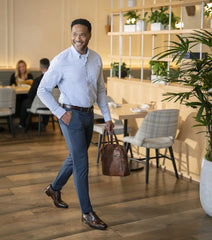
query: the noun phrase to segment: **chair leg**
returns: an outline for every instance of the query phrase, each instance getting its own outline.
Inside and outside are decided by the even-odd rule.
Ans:
[[[100,149],[102,141],[102,134],[99,134],[98,144],[97,153],[97,165],[99,163]]]
[[[41,115],[39,113],[38,126],[38,137],[40,137],[41,127]]]
[[[124,144],[126,148],[127,154],[130,149],[130,155],[132,159],[133,157],[133,155],[131,145],[131,144],[127,142],[125,143]]]
[[[159,150],[157,149],[155,149],[156,155],[156,165],[158,169],[159,167]]]
[[[169,147],[169,150],[173,165],[175,172],[176,178],[179,179],[178,173],[177,170],[174,156],[172,147]]]
[[[129,148],[131,157],[133,158],[132,148],[130,142],[129,144]]]
[[[27,133],[27,131],[28,131],[31,120],[32,115],[30,114],[32,113],[29,113],[26,120],[26,126],[24,130],[25,133]]]
[[[11,133],[14,139],[15,136],[15,133],[13,125],[13,119],[11,115],[9,117],[9,126]]]
[[[51,114],[52,122],[53,130],[55,131],[54,116],[52,115]]]
[[[146,184],[148,184],[149,174],[149,155],[150,149],[148,148],[146,148]]]

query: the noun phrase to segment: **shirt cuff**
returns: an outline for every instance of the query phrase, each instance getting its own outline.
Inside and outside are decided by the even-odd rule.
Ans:
[[[67,111],[63,108],[59,106],[55,112],[54,111],[54,115],[56,115],[59,120],[65,113]]]
[[[111,119],[110,113],[106,113],[108,114],[104,114],[104,118],[105,122],[112,120]]]

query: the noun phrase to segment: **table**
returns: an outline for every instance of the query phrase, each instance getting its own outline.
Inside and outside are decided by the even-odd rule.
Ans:
[[[30,85],[26,85],[24,86],[14,86],[13,88],[15,89],[16,93],[16,95],[23,94],[28,94],[29,91],[31,87]]]
[[[110,113],[112,118],[115,119],[120,120],[124,120],[124,136],[128,136],[127,127],[128,129],[128,119],[137,118],[144,118],[147,114],[149,111],[153,111],[151,110],[150,110],[139,112],[133,112],[129,109],[131,108],[135,108],[139,105],[135,104],[123,104],[119,107],[110,109]],[[99,109],[97,105],[95,105],[94,108],[94,113],[99,114],[101,114],[101,110]]]
[[[16,93],[16,95],[23,94],[28,94],[29,91],[31,87],[30,85],[26,85],[22,86],[0,86],[0,88],[14,88],[14,89]]]

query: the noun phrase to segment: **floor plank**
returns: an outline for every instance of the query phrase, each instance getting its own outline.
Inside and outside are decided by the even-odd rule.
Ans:
[[[96,212],[108,225],[108,230],[104,231],[95,230],[82,223],[80,209],[72,176],[63,189],[62,197],[69,205],[69,209],[59,209],[54,206],[51,200],[44,193],[44,189],[54,178],[68,153],[65,142],[58,129],[54,132],[50,126],[38,138],[36,130],[31,130],[26,134],[22,131],[16,131],[16,138],[12,138],[6,131],[0,133],[0,233],[0,240],[27,240],[31,239],[48,240],[72,240],[90,239],[135,240],[139,239],[150,240],[207,240],[211,239],[212,230],[211,225],[211,218],[206,215],[201,207],[199,197],[199,184],[183,179],[176,180],[175,175],[150,166],[149,184],[145,185],[145,171],[133,171],[129,177],[110,177],[102,175],[101,163],[97,166],[96,161],[97,148],[92,144],[89,150],[89,180],[91,201]],[[95,133],[92,141],[97,142],[98,137]]]

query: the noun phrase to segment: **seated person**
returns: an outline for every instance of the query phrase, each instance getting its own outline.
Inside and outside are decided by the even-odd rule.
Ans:
[[[41,75],[34,80],[32,85],[29,91],[28,96],[22,103],[21,107],[20,118],[19,128],[25,128],[26,121],[28,114],[27,109],[31,107],[33,101],[35,96],[36,96],[38,87],[43,76],[46,71],[47,71],[50,64],[49,60],[46,58],[44,58],[40,60],[40,69],[42,73]],[[43,118],[43,127],[44,127],[48,124],[49,118],[49,116],[48,115],[44,115]]]
[[[21,60],[19,60],[16,66],[16,70],[15,73],[12,74],[10,78],[10,85],[13,85],[18,86],[20,84],[24,84],[22,83],[32,85],[33,81],[33,77],[31,73],[28,73],[27,69],[27,65],[25,61]]]

